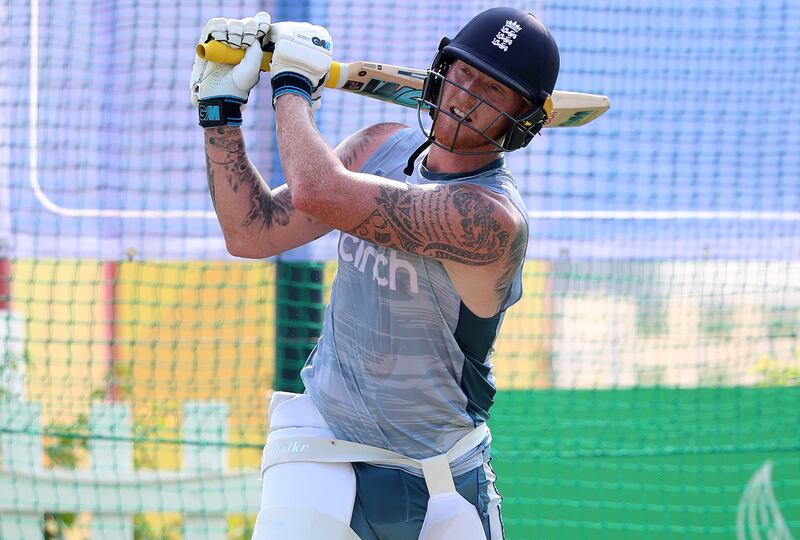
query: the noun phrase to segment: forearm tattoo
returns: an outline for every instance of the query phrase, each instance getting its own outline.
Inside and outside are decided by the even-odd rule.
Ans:
[[[215,189],[213,165],[206,149],[206,156],[207,180],[208,188],[213,207],[216,209],[216,196]]]
[[[289,191],[285,190],[274,196],[261,179],[257,171],[247,156],[241,132],[219,127],[206,134],[206,151],[207,179],[212,202],[216,208],[216,186],[215,181],[221,175],[234,193],[239,193],[239,189],[246,190],[250,206],[242,222],[243,227],[256,223],[260,228],[270,228],[276,225],[284,226],[288,224],[294,209]],[[221,149],[221,159],[217,160],[212,157],[208,147]]]
[[[496,203],[473,187],[460,185],[444,185],[424,193],[380,187],[380,195],[375,199],[378,207],[367,219],[351,231],[354,235],[368,239],[378,244],[398,247],[410,253],[476,266],[491,264],[501,259],[511,249],[518,248],[517,232],[504,229],[496,218]]]
[[[285,190],[275,195],[258,191],[255,188],[251,190],[252,205],[250,211],[243,222],[243,226],[248,226],[254,223],[258,223],[261,228],[270,228],[275,225],[285,226],[289,223],[291,214],[294,210],[291,195],[289,191]]]

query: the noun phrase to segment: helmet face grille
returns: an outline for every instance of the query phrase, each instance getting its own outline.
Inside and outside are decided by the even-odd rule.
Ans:
[[[418,103],[418,118],[420,127],[430,142],[451,152],[463,154],[484,154],[515,150],[526,146],[544,125],[552,109],[551,97],[559,70],[560,60],[557,44],[545,26],[535,17],[529,13],[512,8],[492,8],[477,15],[463,27],[453,39],[443,38],[425,81],[421,98]],[[455,60],[460,60],[510,88],[532,104],[532,110],[523,117],[514,118],[445,76]],[[441,102],[446,84],[451,84],[476,98],[479,104],[462,118],[442,109]],[[456,148],[462,128],[474,131],[486,139],[493,149],[480,151],[469,151]],[[465,119],[481,104],[494,109],[498,115],[488,128],[479,130],[469,124]],[[448,145],[435,139],[436,120],[445,114],[456,122],[455,135]],[[494,140],[487,132],[500,120],[508,120],[508,128]],[[425,129],[422,120],[422,110],[426,110],[434,121],[432,129]]]
[[[419,127],[431,143],[452,153],[466,155],[482,155],[515,150],[526,146],[541,129],[547,118],[543,107],[536,108],[530,113],[520,118],[516,118],[506,112],[499,109],[484,98],[461,85],[447,78],[442,69],[447,69],[451,63],[445,60],[439,62],[438,69],[429,70],[426,88],[417,104]],[[462,117],[442,107],[442,101],[446,85],[451,85],[473,97],[476,102]],[[469,130],[479,135],[490,145],[490,149],[472,150],[457,148],[462,130]],[[437,140],[435,131],[438,122],[443,115],[455,121],[455,129],[451,140],[447,142]],[[494,111],[495,117],[485,128],[479,129],[471,125],[468,121],[469,116],[481,107]],[[507,122],[508,126],[500,135],[493,139],[489,134],[499,122]],[[427,112],[433,120],[433,125],[427,129],[422,120],[423,111]]]

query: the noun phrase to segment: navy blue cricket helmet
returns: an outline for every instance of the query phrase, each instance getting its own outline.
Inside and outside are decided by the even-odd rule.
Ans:
[[[521,116],[514,118],[499,111],[511,120],[508,130],[497,140],[492,140],[498,151],[512,151],[526,146],[540,130],[553,110],[551,97],[555,86],[560,64],[559,50],[555,40],[542,22],[530,13],[516,9],[500,7],[487,10],[477,15],[462,28],[453,39],[443,38],[426,79],[419,108],[428,110],[434,122],[438,114],[451,114],[439,108],[444,84],[456,84],[446,79],[447,71],[455,60],[460,60],[497,80],[522,96],[532,107]],[[430,141],[436,144],[431,133],[426,132]],[[449,150],[454,151],[455,141]],[[453,118],[463,123],[463,119]]]

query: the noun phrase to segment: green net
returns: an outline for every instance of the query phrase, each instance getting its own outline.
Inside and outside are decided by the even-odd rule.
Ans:
[[[561,47],[562,66],[557,89],[609,94],[612,111],[581,129],[550,129],[507,159],[530,211],[531,225],[522,299],[506,316],[494,359],[498,392],[492,412],[493,450],[507,538],[797,538],[800,525],[800,115],[793,106],[800,72],[800,7],[776,0],[673,3],[561,1],[509,4],[532,10],[549,26]],[[216,16],[242,17],[267,8],[276,20],[307,19],[330,28],[338,61],[368,60],[426,69],[442,35],[452,35],[488,2],[378,2],[374,0],[186,2],[2,0],[0,18],[9,30],[0,41],[0,340],[0,539],[64,538],[249,538],[259,499],[258,471],[267,422],[267,400],[273,389],[300,391],[297,371],[313,347],[336,268],[335,234],[277,260],[237,261],[228,255],[207,194],[202,139],[187,92],[195,41],[206,19]],[[332,145],[360,128],[383,120],[417,124],[415,111],[327,90],[317,124]],[[281,183],[269,96],[263,79],[244,115],[249,154],[265,178]]]

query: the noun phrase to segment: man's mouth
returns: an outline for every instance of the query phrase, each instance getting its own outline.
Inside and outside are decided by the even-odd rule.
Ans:
[[[450,108],[450,110],[451,114],[457,118],[461,120],[462,118],[463,120],[466,115],[466,113],[459,108],[454,106]],[[468,123],[472,123],[472,118],[470,117],[466,117],[466,122]]]

